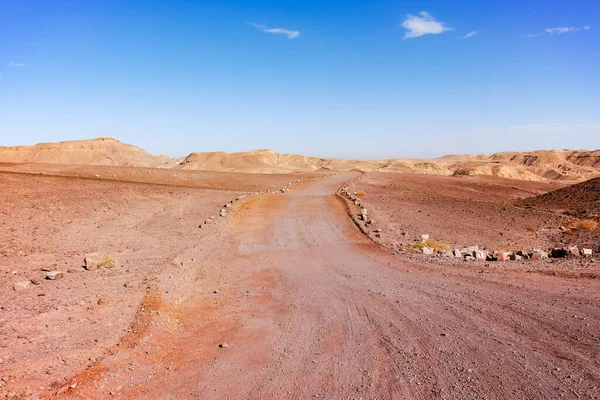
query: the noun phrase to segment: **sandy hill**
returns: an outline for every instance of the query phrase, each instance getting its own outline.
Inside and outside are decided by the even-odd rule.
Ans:
[[[175,161],[165,156],[155,156],[150,154],[138,147],[126,144],[112,138],[104,137],[88,140],[59,142],[55,143],[42,143],[30,146],[0,147],[0,162],[9,163],[37,163],[60,164],[87,165],[155,167],[175,165]]]
[[[290,154],[282,154],[267,150],[257,150],[237,153],[212,152],[190,154],[182,163],[181,168],[189,169],[263,173],[284,173],[307,172],[322,170],[340,171],[359,170],[367,172],[374,171],[416,173],[442,175],[487,175],[534,181],[559,180],[570,181],[580,181],[600,176],[600,151],[539,151],[524,153],[508,152],[483,155],[450,155],[434,159],[396,159],[367,161],[363,160],[348,160],[312,157]]]
[[[520,202],[522,206],[555,210],[572,215],[594,218],[600,217],[600,178],[593,179],[569,186],[534,197],[527,198]]]
[[[191,153],[183,162],[180,168],[189,169],[257,173],[299,173],[317,171],[348,171],[354,169],[359,169],[368,171],[379,169],[381,162],[375,161],[345,160],[320,158],[291,154],[283,154],[268,150],[256,150],[236,153],[212,152]]]
[[[90,140],[38,144],[34,146],[0,147],[0,162],[9,163],[41,163],[114,166],[171,167],[175,166],[182,169],[254,173],[303,173],[317,171],[343,171],[358,170],[368,172],[374,171],[446,175],[486,175],[534,181],[559,181],[578,182],[600,176],[600,150],[592,151],[573,151],[567,150],[523,152],[507,152],[479,155],[449,155],[435,159],[352,160],[313,157],[293,154],[283,154],[268,150],[258,150],[234,153],[216,152],[197,152],[178,159],[172,159],[165,156],[154,156],[137,147],[125,144],[111,138],[99,138]]]

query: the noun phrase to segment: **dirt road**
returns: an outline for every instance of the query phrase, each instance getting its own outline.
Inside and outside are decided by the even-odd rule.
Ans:
[[[597,280],[566,279],[522,272],[486,272],[474,266],[454,267],[419,264],[385,253],[359,233],[346,216],[344,206],[332,194],[353,175],[347,174],[301,185],[283,196],[265,196],[237,208],[222,236],[215,238],[214,247],[191,247],[181,254],[183,265],[178,271],[168,270],[150,288],[129,334],[101,361],[73,378],[57,397],[68,398],[124,398],[281,399],[285,398],[378,399],[517,399],[600,398],[600,285]]]

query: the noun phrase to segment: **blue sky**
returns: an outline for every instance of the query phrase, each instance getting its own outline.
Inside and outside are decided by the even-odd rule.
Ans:
[[[600,3],[596,0],[495,1],[480,5],[473,1],[309,1],[180,1],[64,0],[58,1],[0,0],[0,146],[110,136],[153,152],[179,156],[194,151],[239,151],[262,148],[320,156],[379,158],[558,148],[600,148]]]

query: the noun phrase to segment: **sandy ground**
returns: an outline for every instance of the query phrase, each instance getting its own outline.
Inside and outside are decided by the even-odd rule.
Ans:
[[[432,239],[444,242],[456,247],[466,247],[474,245],[493,250],[527,250],[552,246],[554,236],[565,219],[562,215],[542,209],[527,209],[516,207],[514,203],[523,198],[537,195],[562,187],[559,183],[543,183],[486,176],[442,176],[386,173],[368,173],[354,185],[352,191],[364,191],[365,195],[360,199],[368,211],[368,216],[377,222],[370,229],[382,229],[380,242],[392,248],[417,241],[422,234],[429,234]]]
[[[72,263],[78,263],[84,250],[114,246],[126,266],[117,270],[68,273],[62,280],[45,282],[26,291],[12,292],[1,302],[2,334],[2,375],[10,375],[1,390],[18,395],[30,391],[31,397],[152,399],[197,398],[292,398],[411,399],[598,398],[600,394],[600,282],[596,279],[576,279],[527,273],[525,269],[486,270],[472,265],[446,265],[394,255],[365,238],[346,215],[346,207],[334,194],[355,172],[301,184],[285,194],[255,197],[235,206],[230,215],[205,231],[195,226],[208,201],[218,206],[224,199],[193,188],[178,188],[171,198],[164,186],[65,178],[35,177],[41,180],[52,179],[60,191],[32,181],[28,198],[19,174],[1,175],[13,189],[11,206],[2,209],[4,213],[18,209],[19,219],[4,217],[12,229],[13,247],[56,239],[46,252],[55,259],[60,249],[73,251]],[[33,228],[53,230],[46,209],[36,223],[16,224],[37,217],[36,209],[50,200],[72,202],[71,210],[101,202],[82,214],[72,231],[59,229],[37,241],[25,237]],[[115,209],[109,210],[94,193],[107,193]],[[46,264],[40,247],[25,251]],[[13,269],[34,272],[33,262],[24,262]],[[29,372],[43,370],[43,365],[55,365],[49,375]],[[7,257],[12,266],[21,256],[18,252]],[[5,271],[3,285],[16,278]],[[97,302],[99,290],[107,298],[108,302]],[[86,308],[78,303],[80,297],[91,303]],[[129,223],[123,222],[131,212],[136,217]],[[101,224],[107,212],[113,218]],[[93,230],[100,223],[106,231]],[[35,199],[45,190],[44,200]],[[37,296],[43,290],[53,295]],[[149,192],[142,195],[138,186]]]
[[[207,173],[177,174],[169,180],[168,171],[133,168],[87,167],[78,169],[68,166],[47,168],[37,165],[35,170],[66,175],[91,176],[91,179],[0,172],[0,284],[3,289],[0,293],[0,393],[34,393],[63,385],[66,378],[89,365],[115,345],[128,331],[142,299],[156,285],[155,278],[166,270],[176,274],[183,261],[179,257],[187,247],[204,247],[205,242],[215,243],[219,226],[226,222],[218,217],[220,208],[230,200],[245,192],[279,188],[297,177],[290,176],[269,176],[221,173]],[[86,271],[82,268],[84,255],[93,252],[103,252],[117,259],[121,266],[108,270]],[[65,272],[64,279],[46,280],[42,268]],[[36,279],[40,283],[23,290],[13,290],[14,283]],[[144,180],[154,184],[98,179],[96,175],[127,179]],[[197,227],[210,216],[215,216],[215,223]],[[170,180],[178,185],[161,185]]]

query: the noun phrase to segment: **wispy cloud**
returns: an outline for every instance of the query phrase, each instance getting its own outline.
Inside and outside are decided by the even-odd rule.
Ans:
[[[6,65],[7,67],[16,68],[20,68],[25,66],[25,64],[21,63],[17,63],[11,62]]]
[[[582,30],[587,31],[591,29],[591,26],[587,25],[582,28],[574,27],[560,27],[548,28],[541,32],[532,34],[528,34],[523,37],[530,38],[538,37],[545,34],[554,35],[561,35],[566,33],[570,33],[577,32]]]
[[[467,33],[464,37],[464,39],[467,39],[476,35],[478,33],[475,31],[474,31]]]
[[[561,34],[578,31],[579,29],[571,27],[557,27],[555,28],[549,28],[545,30],[547,33],[554,34]]]
[[[406,39],[419,37],[430,34],[440,34],[454,29],[444,26],[442,22],[436,21],[427,11],[422,11],[416,16],[408,14],[402,24],[402,27],[408,31],[404,37]]]
[[[299,31],[291,30],[280,28],[269,28],[266,26],[262,24],[258,24],[253,22],[248,22],[248,24],[266,33],[277,34],[281,34],[286,35],[289,39],[293,39],[298,37],[301,33]]]

